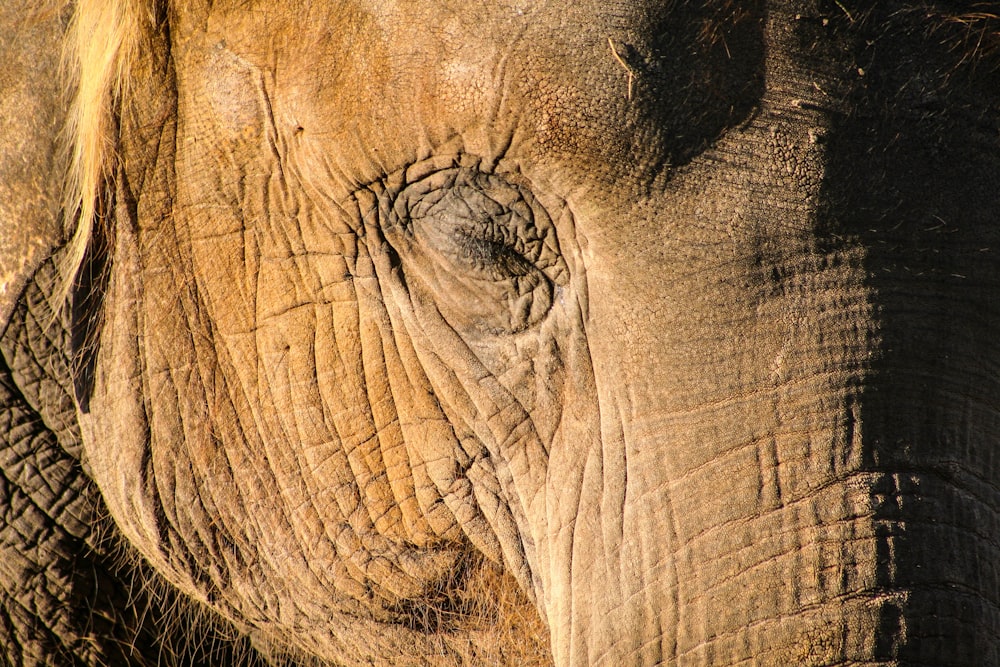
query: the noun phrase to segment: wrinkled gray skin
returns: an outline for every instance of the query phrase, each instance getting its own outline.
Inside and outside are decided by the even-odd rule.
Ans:
[[[161,7],[120,113],[119,158],[103,201],[109,224],[94,243],[75,291],[76,316],[51,314],[62,228],[56,148],[63,107],[55,71],[65,12],[26,24],[12,7],[0,7],[0,106],[0,353],[0,640],[12,665],[286,662],[291,664],[824,665],[1000,665],[1000,84],[994,3],[844,2],[773,0],[730,8],[726,2],[357,2],[180,2]]]

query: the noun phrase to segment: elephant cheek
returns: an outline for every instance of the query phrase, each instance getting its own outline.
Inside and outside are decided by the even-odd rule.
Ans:
[[[147,237],[124,228],[118,236],[116,272],[111,281],[92,412],[84,417],[86,460],[125,536],[171,584],[256,636],[337,662],[406,654],[428,655],[444,663],[460,662],[470,634],[495,632],[465,604],[477,586],[510,585],[474,548],[499,561],[502,553],[480,510],[470,480],[481,481],[492,473],[467,452],[431,394],[408,341],[391,330],[376,282],[364,274],[364,261],[351,265],[357,277],[328,287],[331,302],[293,309],[259,298],[264,313],[251,338],[225,329],[228,320],[213,311],[226,295],[185,280],[162,229]],[[272,264],[260,272],[272,287],[297,277],[294,264],[287,274]],[[225,251],[204,247],[205,255],[224,265]],[[282,298],[295,290],[275,289]]]

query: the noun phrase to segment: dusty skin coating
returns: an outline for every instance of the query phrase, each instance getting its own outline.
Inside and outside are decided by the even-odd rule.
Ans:
[[[230,663],[268,658],[279,664],[986,665],[999,662],[997,324],[1000,139],[996,3],[833,2],[687,3],[93,3],[79,4],[68,39],[77,94],[67,111],[74,136],[65,210],[85,220],[70,247],[38,267],[12,264],[19,293],[0,345],[4,553],[30,554],[20,569],[0,570],[5,596],[0,635],[13,664]],[[214,619],[207,646],[176,654],[157,645],[176,631],[162,602],[127,590],[132,576],[153,577]],[[0,224],[40,248],[62,241],[5,209]],[[61,291],[56,266],[81,268],[62,319],[48,312]],[[94,526],[121,536],[140,557],[121,566]]]

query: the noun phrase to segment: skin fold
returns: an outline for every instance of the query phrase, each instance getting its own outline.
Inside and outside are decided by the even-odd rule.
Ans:
[[[778,0],[498,2],[83,1],[21,13],[0,8],[5,73],[0,143],[0,563],[0,628],[0,642],[11,665],[198,664],[353,665],[988,665],[1000,662],[1000,464],[995,453],[1000,432],[1000,7],[995,2]]]

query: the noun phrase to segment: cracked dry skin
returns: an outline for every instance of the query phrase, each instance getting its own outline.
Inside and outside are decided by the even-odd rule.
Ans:
[[[92,238],[67,310],[57,315],[64,241],[57,134],[66,112],[56,63],[72,6],[25,16],[0,7],[0,49],[16,65],[0,73],[1,109],[23,108],[0,123],[0,267],[0,661],[18,665],[670,665],[1000,665],[1000,5],[994,1],[574,1],[119,1],[140,16],[122,94],[107,99],[113,126]],[[101,4],[80,1],[81,17]]]

